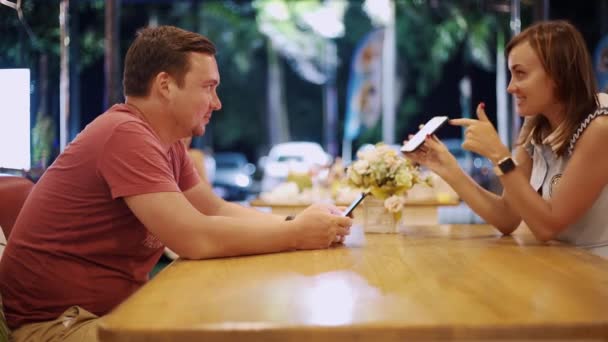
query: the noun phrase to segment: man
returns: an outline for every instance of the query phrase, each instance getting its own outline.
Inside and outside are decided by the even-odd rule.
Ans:
[[[351,219],[339,216],[336,207],[313,205],[291,220],[225,202],[214,195],[208,184],[200,180],[180,138],[203,134],[213,112],[222,108],[216,90],[220,82],[213,44],[202,35],[165,26],[141,30],[126,54],[124,76],[125,104],[115,105],[85,128],[45,173],[28,198],[16,223],[0,266],[0,291],[3,297],[7,319],[15,341],[46,340],[95,340],[98,317],[107,313],[146,282],[148,273],[159,259],[165,245],[185,258],[198,259],[306,249],[326,248],[349,233]]]

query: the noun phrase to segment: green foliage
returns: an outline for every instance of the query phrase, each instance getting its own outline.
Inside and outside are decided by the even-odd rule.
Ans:
[[[290,1],[286,0],[254,0],[253,5],[257,13],[258,30],[271,40],[275,49],[284,57],[295,71],[303,78],[310,82],[317,84],[325,84],[330,76],[326,70],[335,70],[337,63],[337,56],[335,43],[332,39],[342,35],[340,28],[342,24],[344,11],[348,4],[345,0],[333,0],[329,2],[324,2],[317,0]],[[322,19],[312,17],[321,13],[334,13]],[[324,25],[319,25],[319,20],[325,20]],[[327,28],[331,28],[336,31],[328,31]]]
[[[269,1],[208,0],[196,2],[189,1],[163,2],[123,2],[121,6],[121,18],[136,18],[121,21],[121,59],[133,38],[129,27],[144,25],[147,17],[142,12],[157,16],[160,24],[170,24],[198,31],[210,37],[218,47],[217,58],[222,79],[219,92],[224,108],[215,114],[210,126],[214,147],[219,150],[242,149],[254,153],[257,146],[266,144],[266,39],[259,29],[257,4]],[[466,63],[492,71],[496,20],[493,16],[482,13],[477,0],[450,1],[396,0],[397,73],[399,88],[396,127],[398,138],[411,129],[408,125],[420,113],[424,99],[430,95],[441,79],[445,63],[461,52]],[[49,55],[49,89],[56,89],[59,67],[59,0],[23,1],[23,14],[37,39],[33,41],[29,39],[18,19],[15,11],[5,6],[0,6],[0,30],[3,34],[0,40],[0,67],[31,67],[35,79],[38,55],[43,52]],[[285,68],[287,106],[290,114],[290,130],[294,138],[320,141],[322,132],[322,91],[319,86],[302,80],[289,68]],[[337,65],[336,82],[339,100],[339,112],[343,114],[350,62],[357,43],[373,26],[362,8],[362,1],[350,1],[343,19],[347,34],[334,40],[337,48]],[[99,61],[103,56],[104,0],[70,1],[80,16],[78,31],[79,55],[78,68],[82,69]],[[321,0],[284,0],[292,16],[321,4]],[[356,143],[377,142],[381,137],[381,124],[360,135]],[[293,21],[277,26],[288,33],[305,28]],[[337,128],[342,131],[342,117]]]
[[[49,107],[39,103],[39,99],[46,99],[50,103],[57,103],[53,99],[58,96],[58,89],[60,49],[59,0],[50,0],[46,1],[22,1],[23,22],[19,20],[16,10],[0,4],[0,31],[2,35],[0,42],[0,68],[30,68],[34,94],[39,97],[32,102],[40,108],[47,108],[47,112],[38,112],[36,116],[32,122],[34,126],[32,130],[32,161],[34,166],[45,166],[54,156],[53,146],[58,134],[53,114],[57,114],[57,107]],[[70,44],[76,44],[75,48],[78,49],[78,57],[75,61],[77,69],[81,70],[103,57],[104,50],[103,41],[104,0],[90,0],[88,1],[70,1],[71,13],[77,13],[81,20],[72,22],[74,34]],[[39,60],[41,55],[46,55],[48,59],[47,80],[40,80]],[[48,82],[48,94],[41,94],[40,82]]]
[[[32,131],[32,165],[35,167],[40,167],[44,170],[49,162],[53,152],[52,147],[55,137],[55,125],[53,121],[49,116],[39,112],[36,119],[36,123]]]
[[[266,139],[265,129],[266,97],[265,80],[266,74],[265,57],[265,37],[257,30],[256,15],[251,3],[238,4],[231,1],[204,2],[199,13],[201,32],[211,38],[218,48],[217,58],[221,76],[221,84],[218,91],[223,104],[223,109],[215,114],[210,127],[214,146],[217,150],[225,150],[236,149],[248,152],[248,155],[254,155],[256,146],[264,144]]]
[[[36,60],[36,53],[44,51],[51,55],[59,55],[59,28],[58,21],[59,1],[23,1],[22,6],[23,16],[26,24],[30,26],[33,37],[28,36],[25,26],[20,22],[16,11],[6,6],[0,6],[0,30],[3,34],[0,40],[0,51],[4,51],[0,56],[0,66],[14,66],[23,67],[35,64]],[[55,19],[53,21],[49,20],[51,18]]]
[[[398,77],[404,86],[402,94],[397,94],[400,104],[397,109],[396,130],[398,138],[405,136],[405,132],[412,131],[415,127],[408,127],[409,123],[417,124],[413,118],[420,115],[421,103],[431,92],[442,78],[444,65],[458,53],[463,53],[465,63],[470,63],[489,71],[493,70],[494,44],[493,38],[495,34],[496,24],[493,16],[484,13],[476,6],[474,1],[450,2],[440,2],[434,7],[425,1],[404,1],[396,1],[396,36],[398,67]],[[358,139],[358,143],[372,143],[381,140],[381,127],[363,133]],[[381,126],[381,121],[376,125]]]
[[[0,43],[0,66],[35,67],[37,62],[38,54],[45,53],[53,58],[58,58],[60,53],[59,0],[49,0],[47,1],[22,1],[22,8],[24,23],[20,21],[15,10],[5,6],[0,6],[0,30],[3,34]],[[79,70],[93,63],[95,59],[103,57],[103,28],[99,30],[98,24],[103,25],[103,16],[104,0],[91,0],[89,1],[70,1],[71,6],[75,6],[75,11],[87,13],[81,20],[80,27],[76,28],[80,36],[80,41],[71,43],[79,44],[80,57],[78,63]],[[25,24],[30,28],[32,36],[28,35]]]

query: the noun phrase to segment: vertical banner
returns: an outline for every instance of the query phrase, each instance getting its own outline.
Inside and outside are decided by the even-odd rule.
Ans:
[[[381,108],[382,48],[383,50],[384,29],[379,29],[369,33],[361,40],[356,49],[352,59],[349,80],[347,88],[346,109],[344,135],[344,141],[352,142],[359,134],[361,130],[361,126],[368,128],[376,124],[380,116]]]
[[[596,78],[598,83],[598,88],[600,92],[608,93],[608,35],[600,40],[594,54],[594,69],[596,74]]]

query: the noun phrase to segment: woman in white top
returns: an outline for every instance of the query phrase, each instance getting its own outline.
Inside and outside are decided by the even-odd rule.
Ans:
[[[482,102],[477,108],[477,119],[451,119],[450,124],[465,127],[463,148],[479,154],[491,160],[504,190],[501,196],[488,192],[475,183],[459,166],[455,158],[435,136],[428,137],[422,147],[406,156],[434,171],[451,185],[460,196],[474,211],[504,234],[510,234],[524,221],[538,240],[545,241],[554,239],[567,242],[608,257],[608,110],[600,108],[591,61],[581,34],[569,23],[562,21],[547,21],[533,25],[512,39],[506,48],[511,79],[507,91],[515,96],[517,111],[525,120],[516,145],[512,153],[500,140],[495,129],[487,117]]]

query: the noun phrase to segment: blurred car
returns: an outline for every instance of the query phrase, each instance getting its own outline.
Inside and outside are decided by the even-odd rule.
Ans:
[[[263,174],[261,184],[261,191],[266,192],[270,191],[278,185],[284,182],[290,172],[297,173],[307,173],[318,167],[327,167],[331,162],[331,158],[318,143],[310,142],[288,142],[278,144],[272,147],[267,156],[261,157],[259,163],[260,168],[263,170]]]
[[[477,154],[467,151],[462,148],[462,140],[451,138],[442,140],[448,149],[456,158],[460,166],[466,172],[480,185],[486,189],[491,190],[496,186],[496,178],[493,172],[493,165],[488,159]]]
[[[362,145],[357,149],[357,150],[355,154],[355,160],[357,159],[360,152],[366,152],[374,149],[376,145],[367,143]],[[389,144],[388,146],[392,148],[394,150],[399,153],[401,153],[401,145],[397,144]]]
[[[253,182],[252,176],[256,168],[253,164],[248,162],[244,154],[237,152],[218,152],[214,154],[215,164],[215,172],[212,183],[214,190],[218,195],[227,200],[235,201],[246,200],[250,192]]]
[[[204,165],[205,173],[210,184],[211,183],[212,183],[215,176],[216,166],[215,158],[210,154],[209,153],[205,153],[204,158]]]

